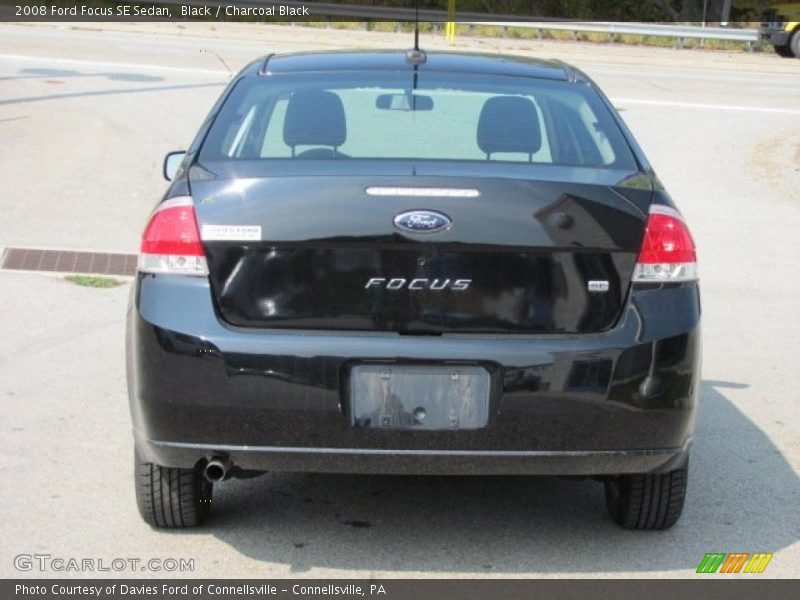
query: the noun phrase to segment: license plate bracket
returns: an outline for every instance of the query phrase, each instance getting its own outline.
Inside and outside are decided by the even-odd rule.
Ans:
[[[478,429],[487,427],[491,386],[491,375],[484,367],[469,365],[426,365],[364,364],[351,367],[349,380],[351,425],[358,427],[388,429],[431,430],[429,431]]]

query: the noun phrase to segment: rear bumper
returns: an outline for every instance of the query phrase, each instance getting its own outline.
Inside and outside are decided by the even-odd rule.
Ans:
[[[301,471],[439,474],[524,474],[593,475],[671,470],[685,461],[694,427],[700,356],[699,295],[695,283],[634,289],[619,324],[607,333],[587,335],[475,335],[403,336],[389,333],[301,332],[237,329],[218,319],[207,280],[188,277],[139,276],[128,314],[127,357],[129,392],[137,448],[146,459],[164,465],[188,467],[212,456],[227,456],[242,469]],[[471,431],[417,431],[356,428],[350,424],[346,395],[347,374],[351,365],[368,362],[478,365],[491,371],[493,384],[488,427]]]
[[[140,456],[153,463],[175,465],[188,467],[198,463],[198,457],[224,457],[242,470],[302,472],[434,475],[524,475],[528,474],[574,476],[665,472],[683,466],[688,459],[690,439],[682,447],[651,450],[607,451],[499,451],[455,450],[394,450],[367,448],[324,448],[257,446],[230,446],[214,444],[193,444],[153,441],[137,435],[137,447]]]

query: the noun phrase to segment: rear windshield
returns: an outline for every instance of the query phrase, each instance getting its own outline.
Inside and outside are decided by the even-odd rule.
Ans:
[[[565,82],[526,78],[438,73],[340,73],[291,74],[243,78],[236,86],[218,114],[200,152],[200,161],[393,159],[465,161],[498,161],[544,165],[625,168],[636,168],[630,150],[604,103],[590,87]]]

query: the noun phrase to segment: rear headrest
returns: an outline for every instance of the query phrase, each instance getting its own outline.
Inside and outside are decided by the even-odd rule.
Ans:
[[[536,107],[530,99],[517,96],[496,96],[486,101],[481,111],[478,124],[477,135],[477,142],[480,149],[488,155],[497,152],[517,152],[531,154],[537,153],[541,146],[541,132]]]
[[[300,145],[328,146],[337,147],[342,145],[346,139],[346,123],[344,110],[341,100],[336,94],[325,91],[305,91],[293,93],[289,100],[284,121],[283,134],[284,143],[292,147]]]

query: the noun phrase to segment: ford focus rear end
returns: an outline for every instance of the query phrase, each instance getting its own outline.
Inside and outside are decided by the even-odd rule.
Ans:
[[[417,58],[388,53],[291,55],[262,59],[247,67],[228,87],[186,154],[163,201],[155,208],[143,236],[138,274],[128,317],[128,382],[136,443],[137,497],[143,518],[154,526],[195,526],[207,516],[213,485],[228,478],[272,471],[431,474],[511,474],[589,476],[603,480],[611,517],[625,528],[659,529],[674,525],[683,506],[699,376],[700,308],[694,244],[686,224],[612,106],[585,75],[561,63],[447,54]]]

